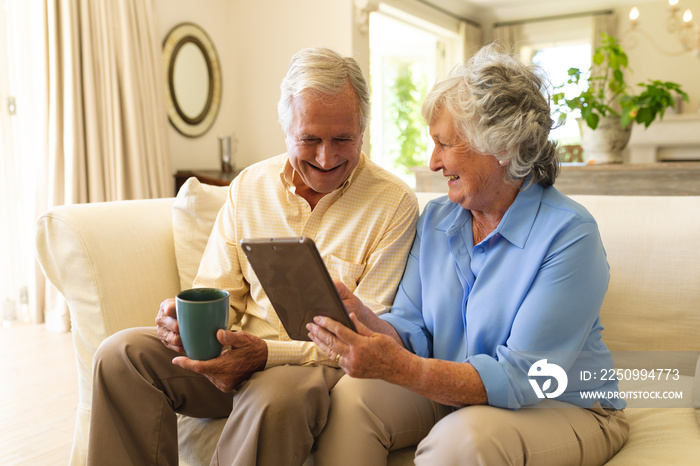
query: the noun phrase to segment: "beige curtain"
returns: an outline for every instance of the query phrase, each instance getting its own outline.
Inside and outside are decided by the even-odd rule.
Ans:
[[[56,183],[51,193],[57,204],[73,202],[89,202],[158,197],[169,195],[172,182],[166,145],[167,114],[165,108],[160,47],[154,2],[150,0],[47,0],[48,15],[50,104],[49,127],[52,134],[49,160],[52,171],[49,175]]]
[[[595,50],[601,43],[601,34],[604,33],[612,36],[617,37],[617,16],[613,13],[606,13],[600,14],[593,15],[593,36],[591,44],[592,44],[592,54]]]
[[[49,110],[48,115],[48,147],[46,165],[46,191],[47,207],[64,204],[162,197],[171,195],[172,177],[167,149],[167,117],[163,74],[154,0],[46,0]],[[44,282],[37,285],[37,302],[48,313],[59,314],[51,320],[67,323],[67,311],[55,292]]]
[[[464,62],[468,61],[483,45],[482,33],[482,29],[478,26],[471,24],[466,21],[460,21],[460,35],[463,39],[464,48],[463,57]]]
[[[616,37],[617,33],[617,16],[613,13],[596,14],[592,16],[593,22],[593,35],[591,43],[591,53],[594,54],[597,47],[601,45],[603,33]],[[599,68],[592,64],[592,73],[599,76],[605,74],[607,71],[605,67]],[[607,98],[612,98],[613,92],[608,89],[605,90]],[[601,81],[596,81],[594,85],[598,88],[600,87]],[[619,106],[616,104],[612,106],[618,110],[619,110]]]
[[[493,29],[493,34],[494,40],[499,42],[505,46],[509,50],[516,55],[520,54],[522,35],[521,28],[523,27],[519,24],[512,24],[508,25],[496,26]]]

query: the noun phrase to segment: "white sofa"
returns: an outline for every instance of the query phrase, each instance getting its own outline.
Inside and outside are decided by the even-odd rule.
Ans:
[[[92,363],[94,352],[104,338],[124,328],[153,325],[159,302],[191,284],[216,213],[226,197],[226,188],[203,185],[192,177],[175,198],[64,206],[51,209],[38,219],[36,240],[37,256],[46,275],[64,296],[69,306],[78,369],[79,401],[71,465],[84,464],[90,412]],[[686,388],[681,408],[631,408],[626,411],[631,424],[629,439],[619,454],[608,463],[616,466],[673,464],[678,466],[700,463],[700,385],[694,377],[700,338],[700,197],[573,196],[577,201],[586,206],[598,221],[611,268],[611,283],[603,305],[604,340],[613,351],[679,351],[693,361],[685,370],[681,381]],[[179,417],[181,464],[208,464],[223,421]],[[389,465],[412,464],[412,448],[390,454]],[[442,194],[418,193],[421,208],[429,199]]]

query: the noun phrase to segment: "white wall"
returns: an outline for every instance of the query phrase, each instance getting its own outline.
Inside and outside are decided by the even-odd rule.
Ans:
[[[284,137],[278,122],[276,106],[279,98],[279,86],[287,70],[291,56],[302,48],[313,46],[326,46],[346,55],[353,55],[353,33],[352,0],[204,0],[196,3],[189,0],[157,0],[162,35],[163,39],[172,27],[182,22],[198,23],[209,35],[218,51],[222,73],[222,104],[217,118],[210,130],[199,138],[188,138],[169,127],[169,143],[173,170],[186,169],[215,169],[219,167],[217,135],[233,135],[239,140],[235,163],[240,168],[285,151]]]
[[[173,170],[184,169],[215,169],[219,167],[217,135],[234,135],[239,140],[235,164],[240,168],[285,151],[283,135],[277,121],[276,103],[279,97],[279,85],[287,69],[290,57],[298,50],[311,46],[326,46],[357,59],[367,75],[369,64],[368,36],[360,32],[355,24],[353,0],[203,0],[195,3],[190,0],[157,0],[162,39],[173,26],[186,21],[195,22],[206,30],[218,51],[222,72],[222,104],[212,128],[200,138],[183,137],[173,128],[169,127],[169,142]],[[645,37],[639,35],[636,46],[629,35],[621,39],[629,56],[633,83],[642,82],[650,78],[679,82],[691,96],[691,103],[684,106],[683,113],[696,113],[700,105],[700,58],[691,53],[676,57],[668,57],[656,51]],[[653,2],[640,2],[641,27],[648,31],[665,50],[678,50],[679,46],[673,37],[664,30],[668,4],[660,0]],[[617,8],[621,33],[628,29],[628,8]],[[693,8],[697,23],[700,19],[700,0],[683,0],[683,8]]]
[[[235,130],[239,138],[238,165],[245,166],[285,151],[284,136],[278,122],[277,105],[280,94],[280,84],[288,68],[291,56],[302,48],[317,46],[329,47],[344,55],[352,55],[352,0],[264,0],[235,0],[234,17],[238,19],[229,39],[233,41],[235,60],[232,71],[236,76],[238,86],[233,95],[235,101],[226,103],[236,109],[237,117]]]
[[[675,56],[668,56],[658,51],[646,36],[638,32],[630,32],[630,26],[628,18],[629,8],[618,10],[619,20],[618,34],[622,45],[628,55],[630,68],[633,70],[631,82],[636,83],[651,79],[678,82],[690,97],[690,103],[684,103],[682,113],[697,113],[700,108],[700,56],[690,52]],[[647,32],[662,50],[679,53],[682,49],[677,39],[665,30],[668,13],[667,1],[657,1],[656,2],[639,4],[640,18],[638,28]],[[700,18],[700,0],[685,0],[680,3],[681,10],[679,16],[685,9],[689,8],[694,12],[696,28]]]
[[[233,26],[231,19],[233,15],[233,3],[229,0],[205,0],[196,3],[188,0],[156,0],[158,11],[162,42],[173,27],[183,22],[192,22],[202,27],[210,37],[217,51],[221,67],[222,77],[222,102],[216,119],[208,132],[197,138],[184,137],[170,124],[168,130],[168,142],[173,170],[196,168],[219,168],[217,135],[231,135],[234,131],[237,113],[233,103],[232,95],[237,83],[233,72],[234,62],[233,41],[230,37]]]

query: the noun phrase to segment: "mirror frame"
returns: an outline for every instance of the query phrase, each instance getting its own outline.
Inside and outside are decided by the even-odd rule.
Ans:
[[[185,136],[194,138],[202,135],[210,129],[218,113],[221,101],[222,86],[220,64],[216,50],[210,38],[202,28],[193,23],[186,22],[177,25],[168,33],[163,43],[162,56],[165,73],[167,92],[168,118],[175,129]],[[208,75],[208,90],[206,103],[200,114],[194,117],[186,115],[178,103],[174,87],[174,67],[178,54],[184,45],[191,43],[201,51],[207,67]]]

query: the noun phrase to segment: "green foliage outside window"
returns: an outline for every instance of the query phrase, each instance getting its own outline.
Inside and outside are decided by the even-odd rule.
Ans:
[[[391,150],[395,166],[409,173],[411,167],[427,164],[426,155],[427,146],[426,137],[426,126],[422,119],[420,110],[426,91],[426,84],[422,82],[416,82],[409,62],[398,65],[396,80],[391,88],[392,101],[390,106],[391,118],[396,128],[399,146]]]

